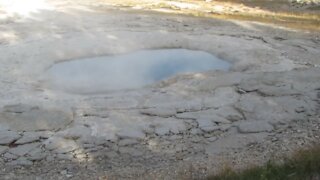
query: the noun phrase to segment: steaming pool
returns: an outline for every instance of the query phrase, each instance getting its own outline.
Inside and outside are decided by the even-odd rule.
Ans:
[[[55,64],[46,71],[46,84],[49,88],[74,93],[97,93],[111,90],[130,89],[139,88],[167,78],[174,75],[184,73],[201,72],[211,70],[228,70],[230,66],[229,63],[218,58],[207,52],[182,49],[163,49],[161,50],[144,50],[122,55],[104,56],[67,61]]]

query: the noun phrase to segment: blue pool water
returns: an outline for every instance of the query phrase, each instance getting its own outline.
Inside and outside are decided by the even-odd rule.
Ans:
[[[53,65],[46,73],[48,85],[53,88],[69,92],[80,93],[93,93],[102,92],[110,90],[128,89],[137,88],[165,79],[176,74],[195,72],[201,72],[211,70],[228,70],[230,66],[228,62],[221,60],[209,53],[201,51],[197,51],[182,49],[164,49],[160,50],[145,50],[123,55],[107,56],[81,59],[63,62]]]

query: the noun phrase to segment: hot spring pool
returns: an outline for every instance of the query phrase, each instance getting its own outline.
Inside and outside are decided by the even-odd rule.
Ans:
[[[176,74],[191,72],[201,72],[209,70],[228,70],[230,66],[228,62],[221,60],[207,52],[181,49],[164,49],[160,50],[147,50],[139,51],[123,55],[107,56],[80,59],[58,63],[54,65],[46,71],[46,83],[51,89],[55,89],[75,93],[98,93],[110,90],[130,89],[142,87],[167,78]]]

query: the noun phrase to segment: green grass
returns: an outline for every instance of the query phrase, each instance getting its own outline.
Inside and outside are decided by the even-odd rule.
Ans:
[[[241,172],[236,172],[229,168],[226,168],[220,173],[218,175],[209,177],[208,180],[320,180],[320,146],[317,146],[307,150],[302,150],[296,153],[290,158],[285,160],[283,164],[278,164],[274,162],[269,162],[265,165],[260,167],[255,167],[245,170]]]

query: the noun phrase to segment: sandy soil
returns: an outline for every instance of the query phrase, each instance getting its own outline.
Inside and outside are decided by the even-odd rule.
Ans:
[[[128,8],[116,6],[111,1],[101,2],[90,0],[76,1],[46,0],[48,1],[35,0],[28,4],[10,4],[2,0],[0,15],[0,130],[1,178],[8,179],[172,179],[180,178],[202,179],[226,165],[239,169],[266,162],[270,159],[278,159],[298,149],[307,147],[319,143],[320,123],[319,112],[320,80],[320,35],[318,31],[299,30],[268,23],[208,18],[157,12],[158,7],[151,11],[137,10],[136,5]],[[213,71],[176,76],[148,87],[137,89],[118,91],[110,91],[99,94],[84,95],[59,91],[45,87],[43,76],[47,69],[56,63],[73,59],[132,52],[143,49],[162,49],[164,48],[180,48],[206,51],[233,64],[229,72]],[[140,1],[147,4],[151,1]]]

